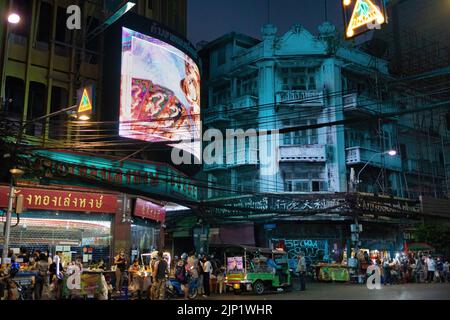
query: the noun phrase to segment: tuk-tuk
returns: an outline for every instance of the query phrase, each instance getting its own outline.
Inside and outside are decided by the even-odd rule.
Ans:
[[[281,288],[288,289],[291,287],[291,275],[288,263],[288,258],[287,253],[281,250],[274,250],[266,248],[262,248],[246,246],[232,245],[234,246],[227,246],[224,250],[224,256],[226,267],[226,277],[225,282],[228,287],[233,289],[235,295],[245,291],[252,291],[256,294],[261,295],[267,291]]]

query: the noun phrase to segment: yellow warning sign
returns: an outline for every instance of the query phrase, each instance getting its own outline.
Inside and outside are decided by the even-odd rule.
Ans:
[[[82,97],[81,97],[78,109],[78,113],[80,113],[88,111],[92,111],[92,106],[87,89],[85,88],[84,87],[83,92]]]
[[[347,27],[346,33],[347,37],[351,37],[355,35],[355,30],[361,27],[366,26],[370,29],[377,29],[377,26],[379,26],[385,22],[385,18],[380,8],[373,3],[373,0],[357,0],[353,10],[350,20]],[[344,6],[348,6],[351,4],[352,0],[344,0]]]

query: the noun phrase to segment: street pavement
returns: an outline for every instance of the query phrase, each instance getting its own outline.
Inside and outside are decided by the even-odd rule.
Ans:
[[[237,295],[231,292],[222,295],[214,294],[206,299],[213,300],[450,300],[450,283],[417,284],[413,283],[385,286],[378,290],[377,289],[369,290],[366,285],[358,284],[336,283],[325,283],[313,282],[306,285],[306,291],[278,292],[265,294],[260,296],[250,293],[244,293]],[[202,300],[206,298],[201,297]]]

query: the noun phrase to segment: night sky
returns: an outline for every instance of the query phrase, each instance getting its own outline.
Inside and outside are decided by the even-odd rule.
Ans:
[[[262,26],[268,22],[268,0],[188,0],[188,39],[194,44],[202,40],[211,41],[225,34],[233,31],[246,34],[260,39],[260,31]],[[314,34],[316,34],[318,25],[325,20],[325,0],[271,0],[271,23],[275,25],[278,29],[278,35],[285,33],[293,24],[300,24],[306,28]],[[342,29],[342,17],[340,1],[336,0],[327,0],[327,7],[328,19],[340,29]]]

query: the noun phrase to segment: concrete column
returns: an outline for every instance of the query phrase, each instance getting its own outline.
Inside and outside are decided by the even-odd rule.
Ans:
[[[330,127],[325,127],[327,134],[328,155],[327,164],[327,173],[328,177],[329,191],[340,192],[345,192],[347,189],[347,175],[345,155],[345,140],[344,125]],[[325,97],[325,109],[324,111],[327,121],[337,121],[344,119],[342,104],[342,96],[334,93],[340,92],[342,88],[341,79],[341,71],[334,58],[330,58],[325,60],[322,66],[322,76],[325,93],[329,93]]]
[[[50,39],[50,47],[48,67],[47,82],[46,112],[45,110],[45,114],[47,115],[51,113],[51,101],[52,97],[53,77],[52,75],[53,69],[55,46],[54,40],[56,36],[56,28],[57,16],[58,0],[55,0],[53,4],[52,21],[52,25]],[[49,123],[50,119],[46,119],[45,124],[43,142],[43,146],[45,146],[45,142],[48,138],[49,134]]]
[[[25,73],[25,89],[23,115],[22,117],[23,121],[27,121],[28,105],[29,100],[30,78],[31,57],[33,45],[35,39],[34,37],[36,32],[35,31],[37,27],[36,24],[36,18],[38,15],[36,14],[37,6],[37,0],[32,0],[32,12],[31,17],[30,30],[28,34],[27,49],[27,55]]]
[[[128,210],[127,202],[129,201],[127,195],[122,195],[119,199],[118,209],[114,218],[112,237],[113,237],[113,247],[112,254],[115,255],[120,249],[124,249],[127,256],[129,255],[131,248],[131,224],[128,222],[122,222],[122,216],[124,212]]]
[[[266,60],[258,64],[259,70],[259,94],[258,125],[259,131],[266,130],[271,130],[276,128],[275,119],[276,121],[275,104],[275,80],[274,61],[270,60]],[[268,172],[261,167],[278,167],[278,147],[273,148],[278,145],[280,141],[275,141],[274,137],[260,135],[258,140],[267,139],[266,147],[269,152],[268,157],[263,154],[260,146],[259,145],[260,175],[260,191],[263,192],[278,191],[277,184],[281,182],[281,178],[278,172],[266,173]],[[265,161],[269,160],[270,164],[263,164],[263,160]]]

